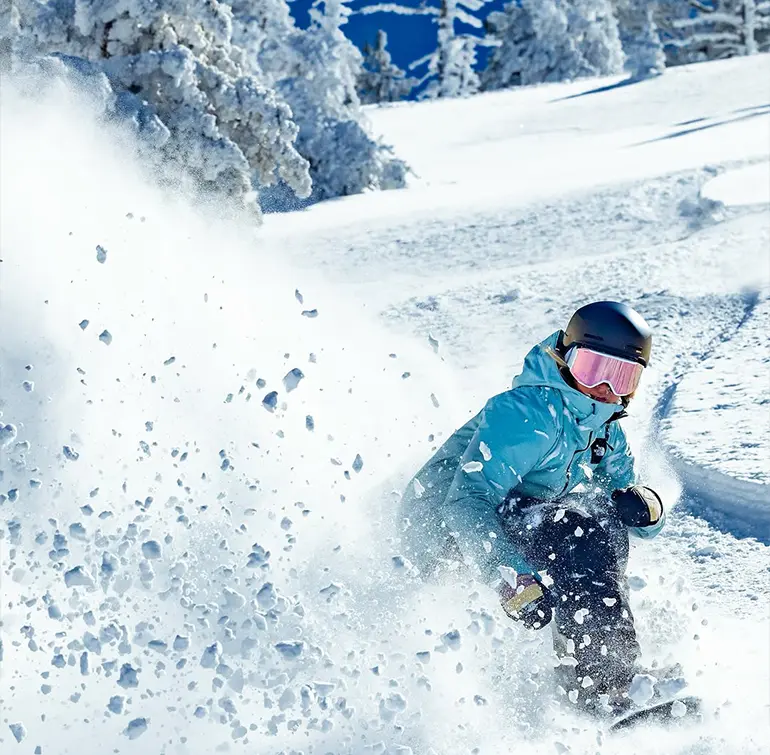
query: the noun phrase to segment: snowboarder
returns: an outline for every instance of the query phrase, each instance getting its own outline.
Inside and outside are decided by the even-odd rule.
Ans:
[[[624,580],[629,551],[628,534],[650,539],[662,529],[666,518],[660,497],[651,488],[636,484],[634,461],[620,422],[649,362],[652,338],[649,326],[636,311],[622,303],[602,301],[579,308],[563,331],[556,332],[530,351],[511,389],[490,399],[481,412],[455,432],[415,476],[402,499],[404,552],[425,576],[461,565],[489,583],[496,583],[504,611],[513,619],[534,630],[553,622],[555,647],[578,692],[580,703],[597,712],[623,712],[629,703],[626,693],[637,668],[639,649]]]

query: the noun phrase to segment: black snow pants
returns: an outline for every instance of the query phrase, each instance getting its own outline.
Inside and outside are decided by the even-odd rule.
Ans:
[[[559,656],[574,658],[574,670],[580,689],[593,695],[625,690],[630,682],[640,651],[629,606],[624,575],[628,560],[628,531],[613,511],[604,506],[572,496],[557,501],[545,503],[526,498],[503,515],[506,532],[529,565],[537,571],[545,571],[553,582],[550,588],[556,600],[553,623],[555,647]]]

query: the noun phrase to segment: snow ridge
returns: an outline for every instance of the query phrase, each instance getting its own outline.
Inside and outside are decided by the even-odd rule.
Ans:
[[[698,380],[692,377],[705,370],[713,371],[715,358],[727,348],[733,351],[741,345],[741,339],[748,325],[754,323],[762,300],[757,290],[744,295],[744,314],[732,330],[720,333],[700,356],[698,365],[683,370],[665,390],[656,404],[651,430],[654,437],[663,437],[670,461],[683,486],[683,503],[690,512],[705,519],[718,528],[739,537],[755,537],[763,543],[770,544],[770,489],[761,459],[757,465],[739,458],[738,463],[729,463],[737,441],[725,432],[716,440],[726,445],[716,459],[694,455],[693,450],[677,435],[677,413],[698,411],[691,401],[683,411],[676,406],[676,399],[683,382]],[[758,456],[762,456],[764,449],[761,432],[756,432],[760,443],[745,441],[739,444],[746,447],[741,455],[745,456],[758,447]],[[732,405],[719,404],[705,407],[710,419],[713,423],[720,408],[731,409]],[[755,479],[745,479],[747,468],[760,470],[749,473]],[[707,425],[701,432],[715,434]],[[712,376],[707,385],[715,384],[718,379]],[[761,408],[756,423],[762,424]],[[744,427],[741,432],[748,434],[750,430]],[[730,413],[734,424],[734,408]],[[713,389],[706,396],[714,396]],[[700,439],[701,445],[709,441]]]

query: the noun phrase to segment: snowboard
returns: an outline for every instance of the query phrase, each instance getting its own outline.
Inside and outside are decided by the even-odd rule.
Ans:
[[[610,731],[614,732],[624,730],[641,724],[658,722],[659,723],[676,723],[693,720],[700,711],[702,702],[698,696],[686,696],[667,700],[627,714],[611,725]]]

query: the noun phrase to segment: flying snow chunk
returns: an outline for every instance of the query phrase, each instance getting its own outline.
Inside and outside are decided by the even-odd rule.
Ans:
[[[22,723],[16,723],[14,724],[9,724],[9,727],[18,744],[25,738],[27,733],[25,728]]]
[[[11,424],[4,424],[0,423],[0,446],[4,446],[9,444],[14,441],[17,436],[17,428]]]
[[[303,310],[301,314],[305,317],[310,318],[316,318],[318,315],[318,310],[314,308],[315,309],[307,310]]]
[[[425,491],[425,487],[421,484],[419,480],[415,478],[413,486],[415,495],[418,499],[421,498]]]
[[[394,692],[386,697],[385,704],[388,709],[392,711],[403,712],[408,707],[406,698],[400,692]]]
[[[106,345],[111,345],[113,337],[109,331],[105,329],[99,336],[99,340]]]
[[[278,701],[279,710],[283,711],[287,709],[292,707],[296,702],[296,695],[291,689],[287,687],[283,692],[280,697]]]
[[[259,590],[256,597],[260,609],[265,610],[269,610],[276,606],[277,600],[277,595],[274,587],[272,583],[266,582]]]
[[[444,645],[453,650],[458,650],[461,645],[461,636],[459,630],[454,629],[440,636],[441,640]]]
[[[22,385],[25,391],[28,392],[33,392],[34,390],[34,385],[35,385],[33,381],[23,381]]]
[[[224,586],[223,593],[226,607],[229,609],[237,610],[243,607],[246,602],[246,598],[238,592]]]
[[[492,453],[488,446],[485,442],[481,441],[479,445],[480,450],[482,457],[484,461],[490,461],[492,457]]]
[[[79,458],[79,453],[67,445],[63,445],[62,451],[65,457],[66,458],[71,461],[77,461]]]
[[[200,665],[205,668],[215,668],[220,664],[222,649],[222,645],[217,641],[205,649],[200,660]]]
[[[143,556],[149,560],[156,560],[161,558],[162,552],[160,544],[156,541],[150,540],[143,543],[141,547]]]
[[[107,708],[113,713],[118,714],[122,713],[123,709],[124,699],[122,696],[112,696],[109,701]]]
[[[254,543],[252,547],[252,551],[249,555],[247,565],[248,568],[257,568],[267,563],[270,557],[270,552],[265,549],[257,543]]]
[[[408,570],[412,568],[412,563],[402,555],[395,555],[391,557],[391,561],[394,568],[400,570]]]
[[[480,472],[483,468],[483,463],[476,461],[472,461],[465,464],[462,468],[464,472],[469,473]]]
[[[629,698],[638,706],[643,706],[652,699],[654,692],[654,688],[657,680],[652,676],[648,674],[636,674],[633,678],[628,693]]]
[[[295,659],[301,656],[304,649],[304,643],[301,641],[296,641],[292,642],[280,642],[275,645],[276,650],[286,659]]]
[[[119,679],[117,684],[125,689],[138,687],[137,670],[133,668],[130,664],[125,664],[121,667]]]
[[[136,718],[129,722],[126,728],[125,733],[129,739],[135,739],[142,735],[147,730],[148,726],[147,718]]]
[[[179,651],[188,650],[190,642],[189,638],[185,636],[177,635],[173,642],[173,649]]]
[[[293,368],[283,377],[283,384],[286,391],[290,392],[297,388],[301,380],[305,377],[303,372],[298,368]]]
[[[354,472],[359,473],[363,467],[363,460],[360,454],[356,454],[356,456],[352,464],[352,468]]]
[[[265,395],[262,401],[264,408],[271,412],[273,412],[277,406],[278,400],[278,395],[276,391],[272,391]]]
[[[94,582],[91,576],[85,571],[83,566],[78,566],[64,573],[64,577],[65,583],[68,588],[80,586],[90,588],[94,588]]]
[[[84,319],[79,322],[79,326],[81,330],[85,330],[88,326],[89,325],[89,321],[88,319]]]
[[[313,681],[311,683],[318,697],[325,697],[331,694],[334,690],[336,686],[334,682]]]
[[[574,614],[574,619],[577,624],[582,625],[584,622],[585,618],[589,615],[590,611],[585,608],[579,608]]]
[[[96,636],[89,632],[84,632],[83,643],[87,650],[97,654],[101,653],[102,646],[100,640]]]
[[[671,716],[674,718],[680,718],[685,716],[687,712],[687,707],[683,702],[679,700],[675,700],[672,704],[671,709]]]

